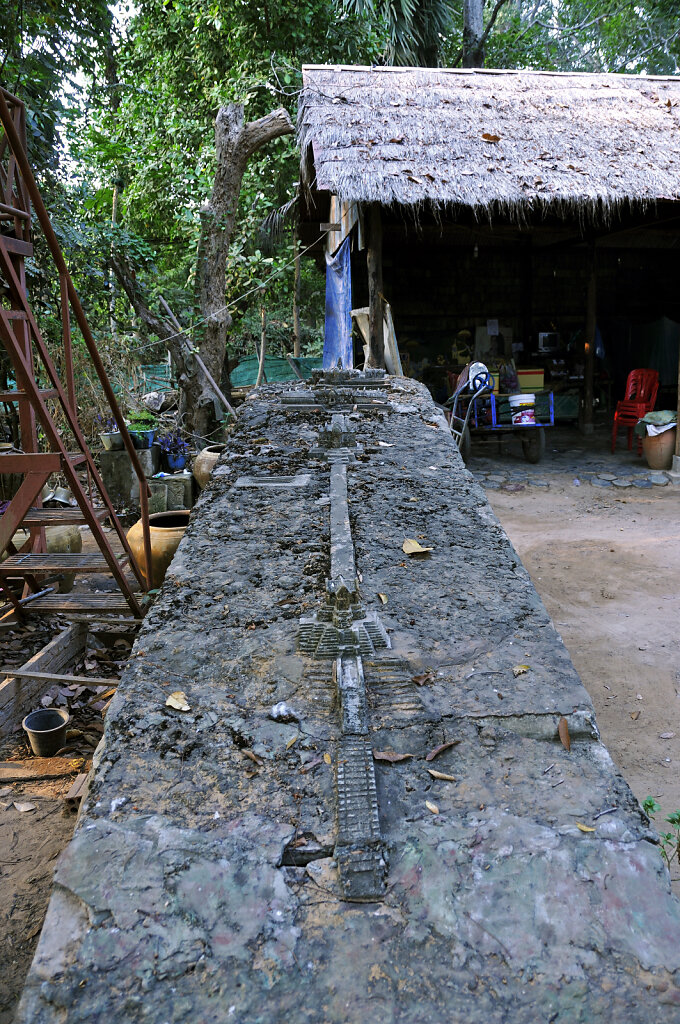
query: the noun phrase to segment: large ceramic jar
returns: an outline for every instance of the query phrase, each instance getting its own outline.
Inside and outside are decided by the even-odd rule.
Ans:
[[[149,519],[151,545],[152,583],[155,588],[159,587],[164,579],[168,568],[184,534],[189,521],[190,510],[180,510],[150,514]],[[144,577],[148,582],[142,523],[141,519],[127,532],[127,540]]]
[[[221,454],[225,450],[226,444],[214,444],[208,446],[202,450],[194,460],[193,474],[202,490],[207,484],[211,474]]]
[[[646,435],[642,441],[642,446],[649,468],[653,470],[667,470],[671,469],[676,440],[676,428],[672,428],[654,436]]]

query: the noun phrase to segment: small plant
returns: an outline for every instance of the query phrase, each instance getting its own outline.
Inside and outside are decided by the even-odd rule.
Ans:
[[[672,827],[671,831],[659,833],[661,848],[661,853],[666,862],[669,869],[674,858],[680,864],[680,810],[675,810],[664,819]],[[661,807],[652,796],[647,796],[642,805],[643,809],[650,819],[654,820],[656,814],[661,811]]]
[[[190,446],[181,436],[179,432],[173,432],[168,434],[159,436],[157,440],[162,452],[169,455],[178,456],[189,456],[191,452]]]
[[[96,418],[98,426],[98,430],[103,433],[114,433],[119,431],[119,427],[115,419],[111,417],[104,417],[99,413]]]
[[[131,414],[129,418],[129,425],[132,430],[146,431],[155,429],[157,425],[157,420],[154,414],[147,410],[142,410]]]

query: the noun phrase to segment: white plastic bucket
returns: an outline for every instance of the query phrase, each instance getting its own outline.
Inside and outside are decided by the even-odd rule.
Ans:
[[[535,395],[531,393],[526,393],[509,396],[509,401],[511,416],[512,425],[522,425],[535,424]]]

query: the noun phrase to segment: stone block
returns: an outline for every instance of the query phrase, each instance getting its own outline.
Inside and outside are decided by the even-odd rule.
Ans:
[[[104,484],[115,507],[127,507],[135,503],[138,507],[139,497],[138,482],[129,456],[126,451],[104,451],[99,454],[99,464]],[[151,449],[138,450],[137,454],[146,477],[151,477],[158,471],[160,464],[160,448],[155,444]]]
[[[173,511],[192,508],[194,503],[193,490],[193,475],[189,472],[185,472],[171,475],[163,478],[163,482],[167,485],[167,511]]]

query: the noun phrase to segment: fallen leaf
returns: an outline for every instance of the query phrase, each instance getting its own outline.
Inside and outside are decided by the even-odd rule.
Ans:
[[[664,739],[669,739],[674,738],[675,734],[674,732],[668,732],[660,734],[659,733],[659,738]]]
[[[491,143],[495,143],[500,141],[501,137],[495,134],[487,133],[482,133],[482,139],[487,142]]]
[[[286,744],[286,749],[288,750],[289,749],[296,743],[299,738],[299,734],[298,734],[290,738]]]
[[[381,751],[373,750],[373,758],[378,761],[384,761],[392,763],[400,762],[411,758],[415,755],[408,753],[399,753],[391,750]]]
[[[517,677],[528,672],[530,669],[530,665],[515,665],[512,670],[515,677]]]
[[[378,592],[378,596],[382,604],[385,605],[388,603],[388,598],[386,594]]]
[[[169,695],[166,701],[166,705],[174,709],[185,712],[191,710],[185,693],[182,691],[176,691]]]
[[[576,822],[577,828],[582,832],[587,833],[594,832],[597,830],[593,827],[591,827],[581,824],[580,822]]]
[[[439,813],[439,809],[437,805],[429,801],[426,801],[426,806],[429,811],[437,816]]]
[[[638,710],[632,713],[631,714],[631,719],[635,721],[639,719],[641,712]]]
[[[428,669],[423,673],[412,677],[411,681],[418,686],[428,685],[435,680],[435,674],[432,669]]]
[[[377,443],[379,447],[392,447],[396,445],[393,443],[389,443],[379,440]]]
[[[323,754],[323,759],[326,764],[329,765],[333,762],[332,761],[330,754],[327,752]]]
[[[264,764],[263,760],[256,755],[252,750],[248,749],[243,749],[242,751],[243,755],[252,761],[259,766],[261,766]]]
[[[567,751],[570,751],[570,738],[567,720],[563,716],[558,723],[558,732],[560,740]]]
[[[36,809],[36,805],[26,802],[18,802],[14,801],[14,806],[17,811],[22,813],[32,811]]]
[[[448,741],[432,749],[426,756],[426,761],[430,761],[432,760],[444,751],[456,745],[461,742],[458,738],[453,740]]]
[[[457,780],[454,776],[439,772],[435,770],[431,769],[427,769],[428,773],[434,778],[446,781],[454,782]]]
[[[407,555],[419,555],[433,550],[433,547],[424,547],[415,539],[406,538],[403,542],[402,549]]]

